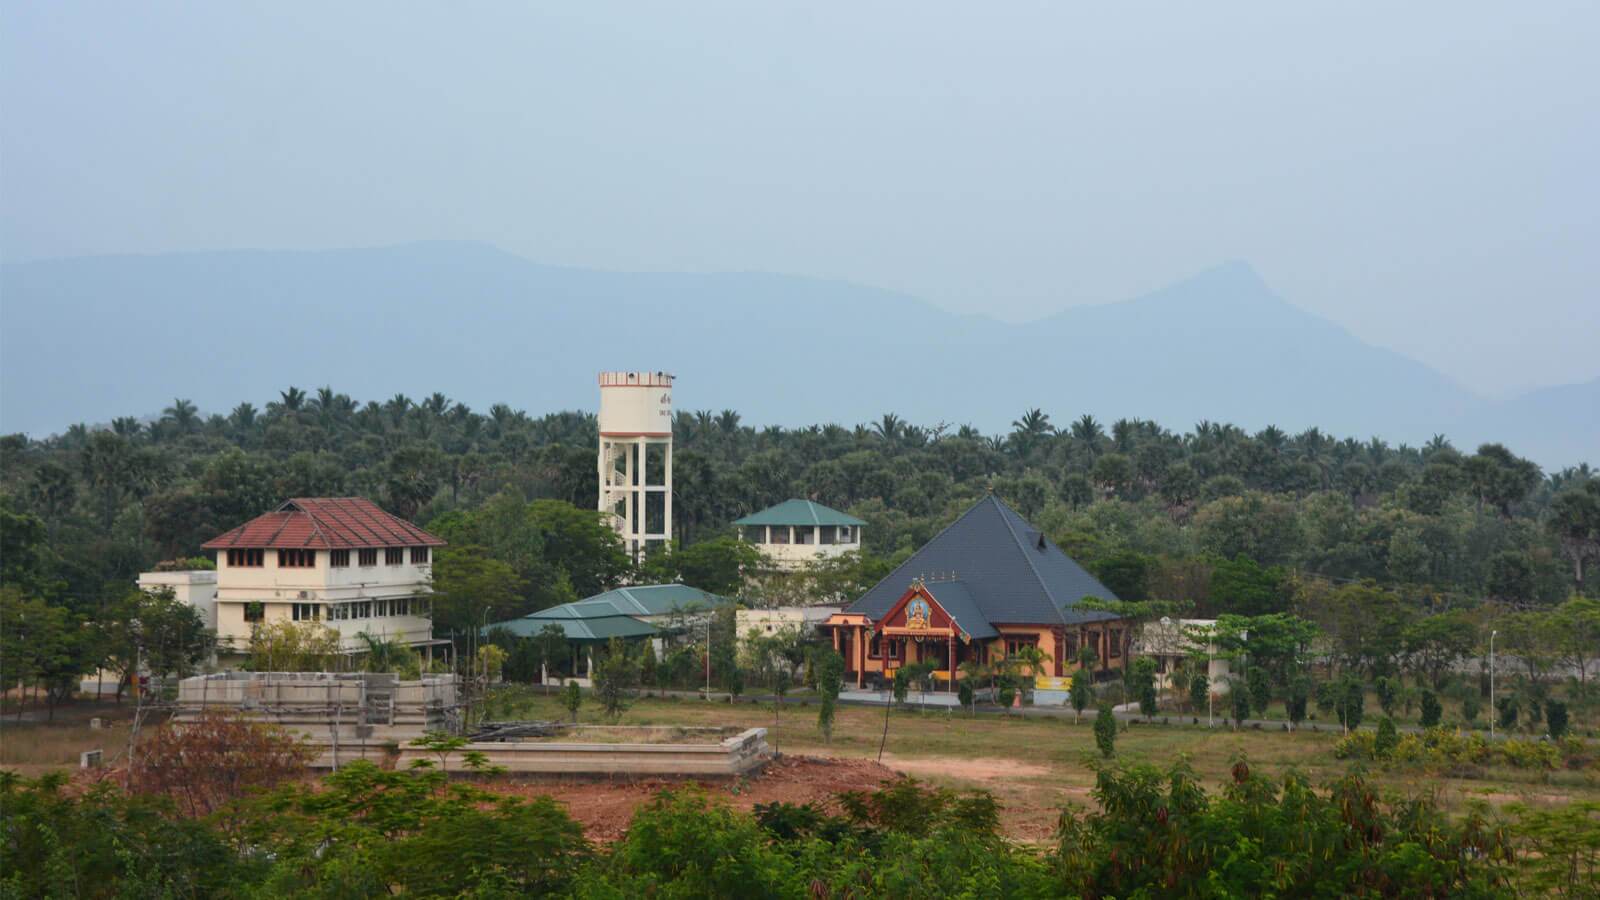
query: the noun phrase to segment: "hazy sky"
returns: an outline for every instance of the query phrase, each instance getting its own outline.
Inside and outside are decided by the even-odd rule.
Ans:
[[[948,308],[1025,320],[1071,305],[1124,299],[1229,259],[1248,259],[1285,298],[1343,324],[1365,339],[1414,355],[1488,395],[1600,375],[1600,3],[1217,4],[651,3],[280,3],[4,3],[0,34],[0,255],[7,261],[87,254],[229,248],[327,248],[440,238],[482,239],[539,261],[613,269],[760,270],[838,277],[912,292]]]

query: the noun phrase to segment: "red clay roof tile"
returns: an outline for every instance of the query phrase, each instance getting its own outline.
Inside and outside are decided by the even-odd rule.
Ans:
[[[276,510],[253,519],[203,544],[203,549],[254,548],[293,548],[334,549],[415,546],[443,546],[446,542],[405,520],[386,512],[365,497],[341,498],[296,498],[288,501]]]

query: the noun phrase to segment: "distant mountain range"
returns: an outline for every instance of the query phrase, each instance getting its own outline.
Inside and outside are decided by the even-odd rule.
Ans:
[[[1061,426],[1085,411],[1103,420],[1142,416],[1185,431],[1201,419],[1296,430],[1315,425],[1335,434],[1417,443],[1443,431],[1463,448],[1495,439],[1551,468],[1600,457],[1600,379],[1491,404],[1418,361],[1371,345],[1275,296],[1246,263],[1229,263],[1143,297],[1019,324],[949,313],[911,296],[837,281],[758,273],[619,273],[540,265],[484,244],[443,242],[320,252],[227,252],[82,258],[0,266],[0,431],[46,435],[76,422],[155,412],[178,396],[193,400],[206,412],[224,412],[243,399],[263,405],[285,387],[332,386],[361,400],[443,392],[478,409],[500,401],[533,413],[597,406],[595,374],[602,369],[664,369],[678,374],[678,408],[736,409],[752,424],[864,423],[890,411],[917,423],[971,423],[988,432],[1004,431],[1025,408],[1041,407]]]

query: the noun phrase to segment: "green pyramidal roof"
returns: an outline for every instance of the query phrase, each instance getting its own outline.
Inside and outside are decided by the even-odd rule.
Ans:
[[[796,526],[813,525],[836,526],[865,526],[865,521],[809,500],[792,499],[734,521],[736,526]]]

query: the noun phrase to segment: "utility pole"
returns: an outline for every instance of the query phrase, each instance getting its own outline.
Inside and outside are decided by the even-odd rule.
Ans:
[[[1492,629],[1489,647],[1490,706],[1489,714],[1490,718],[1491,739],[1495,739],[1496,719],[1498,714],[1496,701],[1495,690],[1494,641],[1499,631]]]
[[[711,661],[710,657],[711,649],[711,617],[707,616],[706,621],[705,677],[706,676],[704,698],[708,702],[711,688]]]

